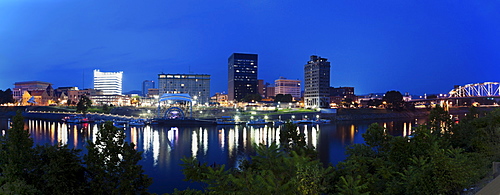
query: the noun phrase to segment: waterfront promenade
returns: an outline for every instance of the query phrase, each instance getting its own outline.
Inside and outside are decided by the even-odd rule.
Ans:
[[[195,115],[194,118],[206,120],[214,120],[223,116],[238,116],[243,121],[248,121],[253,119],[280,120],[300,120],[306,118],[317,118],[328,119],[334,121],[346,121],[369,120],[394,119],[411,118],[422,118],[427,117],[429,113],[429,109],[419,109],[408,111],[393,111],[385,109],[338,109],[336,114],[327,114],[319,112],[279,112],[280,113],[265,111],[267,112],[236,112],[229,109],[211,109],[207,110],[197,110],[196,113],[205,113]],[[51,120],[57,121],[60,120],[66,116],[76,114],[82,114],[62,108],[54,107],[20,106],[18,107],[0,107],[0,117],[5,118],[9,118],[15,115],[16,111],[21,110],[25,118]],[[109,114],[88,112],[86,115],[95,119],[102,120],[129,120],[143,118],[154,118],[154,112],[151,112],[151,108],[139,108],[117,107]],[[450,114],[455,115],[462,115],[469,112],[469,108],[464,107],[450,109]],[[478,108],[479,111],[484,112],[490,111],[495,108]]]

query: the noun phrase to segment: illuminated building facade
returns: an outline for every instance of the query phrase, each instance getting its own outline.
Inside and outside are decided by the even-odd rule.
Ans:
[[[47,82],[35,81],[28,81],[24,82],[17,82],[13,85],[15,86],[12,91],[13,93],[13,97],[15,101],[22,102],[23,94],[26,92],[34,91],[47,90],[48,95],[52,95],[50,94],[53,93],[53,90],[51,86],[52,84]]]
[[[179,93],[186,93],[190,95],[193,99],[193,103],[198,104],[204,104],[209,102],[210,98],[210,75],[204,74],[158,74],[159,92],[160,96],[166,93],[176,94]]]
[[[300,85],[301,81],[299,80],[285,79],[287,78],[281,77],[279,79],[275,80],[275,94],[284,94],[282,95],[288,94],[292,95],[293,98],[297,99],[301,98],[301,87]]]
[[[104,95],[121,95],[122,93],[122,83],[123,71],[117,72],[102,72],[98,69],[94,70],[94,89],[96,90],[100,90],[102,91]]]
[[[266,87],[264,83],[264,80],[260,79],[258,79],[257,89],[258,93],[259,94],[263,97],[265,97],[265,87]]]
[[[305,85],[304,87],[305,91],[304,96],[304,108],[329,108],[330,100],[330,62],[328,62],[326,58],[322,58],[314,55],[310,56],[310,60],[304,67],[304,81]]]
[[[54,103],[56,98],[55,99],[54,90],[51,83],[38,81],[28,81],[26,82],[17,82],[14,84],[15,86],[12,91],[13,98],[18,104],[23,106],[26,105],[32,105],[27,101],[32,98],[38,103],[35,105],[44,106],[49,105]]]
[[[340,104],[341,102],[347,100],[345,99],[349,99],[352,101],[357,101],[357,97],[354,93],[354,87],[341,87],[337,88],[333,87],[330,87],[330,103]]]
[[[94,95],[90,95],[90,97],[89,97],[91,100],[93,105],[103,106],[103,105],[122,106],[130,106],[130,97],[129,97],[125,95],[101,95],[98,94]]]
[[[70,100],[69,104],[76,105],[79,101],[82,96],[86,96],[92,99],[91,97],[93,96],[104,95],[102,91],[101,90],[89,89],[85,89],[81,90],[75,89],[77,90],[71,90],[67,91],[67,97],[69,102]],[[95,106],[97,102],[93,101],[92,102]]]
[[[258,89],[257,70],[258,71],[258,54],[253,54],[233,53],[228,59],[228,97],[230,101],[236,100],[239,101],[249,94],[256,94],[259,92]]]
[[[215,95],[211,97],[210,103],[215,104],[222,106],[227,106],[228,104],[228,95],[226,94],[216,93]]]

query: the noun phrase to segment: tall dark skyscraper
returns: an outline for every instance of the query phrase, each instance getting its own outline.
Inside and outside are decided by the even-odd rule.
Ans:
[[[313,55],[310,57],[310,61],[304,66],[304,84],[305,82],[304,90],[305,88],[304,97],[304,104],[305,108],[329,108],[330,100],[330,62],[328,62],[326,58],[323,58]]]
[[[155,82],[151,80],[145,80],[144,82],[143,80],[142,87],[142,94],[143,96],[147,96],[148,90],[148,89],[155,88]]]
[[[239,101],[243,98],[248,94],[257,94],[258,92],[257,70],[258,70],[258,54],[251,54],[233,53],[228,59],[228,100],[235,100]]]

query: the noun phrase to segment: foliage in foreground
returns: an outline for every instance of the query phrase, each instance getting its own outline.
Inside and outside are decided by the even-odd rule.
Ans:
[[[332,173],[334,167],[324,168],[318,160],[309,156],[316,156],[315,152],[305,145],[305,138],[303,134],[298,133],[296,125],[288,124],[285,131],[288,131],[286,138],[282,139],[281,146],[274,143],[268,146],[263,145],[255,146],[257,155],[253,156],[248,160],[243,161],[241,166],[237,168],[228,169],[223,165],[212,165],[202,164],[195,158],[183,158],[183,171],[187,180],[205,183],[204,189],[206,193],[253,194],[317,194],[326,192],[327,180],[327,175]],[[182,191],[177,191],[178,194],[187,193]]]
[[[405,137],[388,135],[384,128],[374,122],[363,135],[366,144],[354,144],[347,149],[348,158],[341,162],[335,167],[330,165],[325,168],[318,160],[313,150],[304,143],[304,135],[298,132],[296,126],[288,124],[281,133],[280,145],[272,144],[268,146],[262,145],[256,146],[257,154],[237,168],[228,169],[223,165],[208,165],[193,158],[183,158],[183,170],[187,180],[204,183],[204,191],[191,190],[174,192],[174,194],[191,194],[214,193],[245,194],[249,193],[264,194],[455,194],[475,183],[486,175],[492,162],[500,160],[500,146],[497,142],[500,138],[500,110],[493,111],[484,117],[476,118],[477,114],[472,110],[470,115],[459,124],[454,124],[445,110],[439,107],[431,111],[428,124],[415,127],[410,136]]]
[[[143,174],[142,166],[137,164],[141,158],[141,152],[137,152],[134,148],[135,144],[125,142],[125,133],[114,126],[112,122],[106,122],[97,133],[97,137],[93,143],[90,139],[87,143],[88,154],[84,156],[85,164],[88,171],[89,184],[94,194],[104,194],[108,193],[115,194],[119,194],[135,192],[136,193],[145,193],[148,186],[152,183],[152,179]]]
[[[82,162],[79,149],[69,149],[66,145],[55,146],[49,145],[35,146],[28,132],[24,128],[24,119],[19,111],[13,119],[12,129],[7,130],[6,136],[0,136],[0,194],[133,194],[144,193],[151,182],[150,178],[143,174],[142,168],[137,163],[141,157],[132,144],[124,142],[124,134],[116,129],[109,122],[100,128],[95,144],[89,141],[87,148],[89,153]]]

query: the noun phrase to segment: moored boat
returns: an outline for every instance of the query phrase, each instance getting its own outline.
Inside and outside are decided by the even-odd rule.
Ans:
[[[70,115],[65,117],[61,120],[67,123],[86,123],[90,122],[88,118],[84,117],[81,115]]]
[[[236,125],[236,121],[230,116],[222,116],[221,118],[217,118],[216,121],[217,125]]]
[[[255,120],[251,120],[247,122],[247,125],[263,125],[272,124],[272,122],[267,122],[263,119],[257,119]]]
[[[144,126],[146,124],[144,119],[134,119],[136,120],[131,120],[128,124],[131,126]]]

